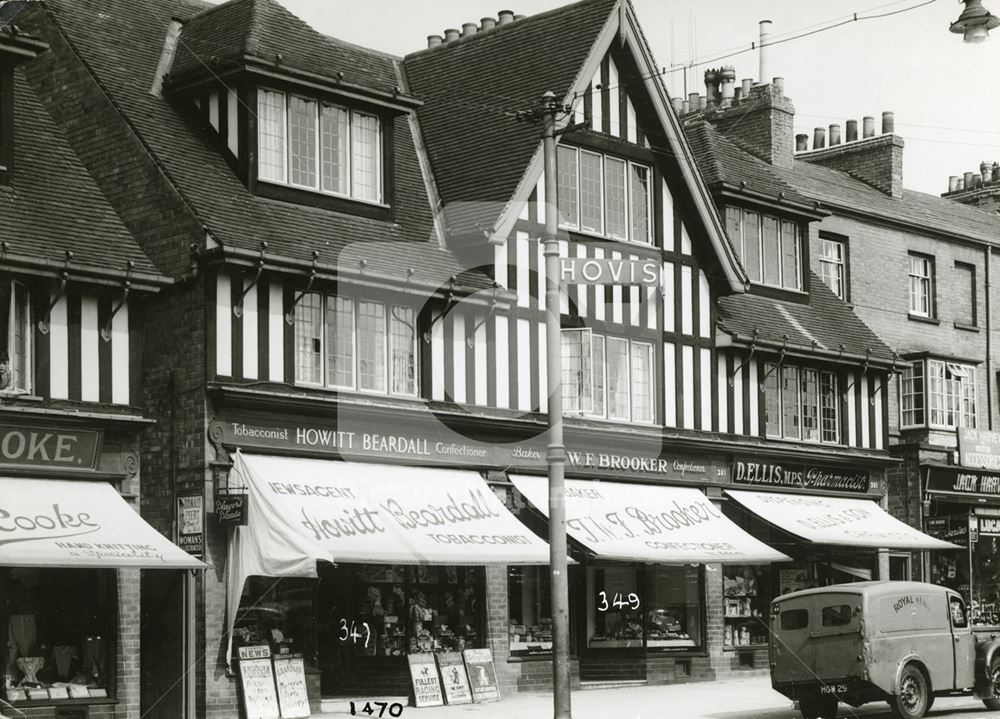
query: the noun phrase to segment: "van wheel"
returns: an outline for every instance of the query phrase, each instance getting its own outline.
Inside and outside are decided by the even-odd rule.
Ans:
[[[995,710],[1000,710],[1000,659],[995,659],[991,662],[990,669],[990,675],[992,683],[993,698],[983,699],[984,704],[988,709]]]
[[[904,667],[901,677],[897,695],[892,698],[890,705],[896,714],[904,719],[921,719],[929,708],[930,702],[930,694],[927,680],[922,671],[917,667],[911,664]]]

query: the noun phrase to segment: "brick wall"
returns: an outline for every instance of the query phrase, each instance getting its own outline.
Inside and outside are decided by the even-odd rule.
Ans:
[[[749,97],[733,107],[704,113],[704,119],[714,124],[721,133],[737,141],[743,148],[769,163],[780,167],[791,168],[793,163],[794,145],[794,107],[790,99],[786,98],[780,89],[771,84],[753,87]]]
[[[953,356],[958,360],[972,360],[980,362],[977,374],[980,426],[987,426],[987,386],[992,374],[985,365],[986,330],[985,252],[982,248],[943,241],[937,238],[835,215],[810,224],[810,263],[813,270],[819,273],[820,231],[826,231],[846,238],[849,250],[849,299],[857,315],[887,344],[900,354],[925,351]],[[930,322],[909,319],[909,255],[911,251],[935,257],[936,318]],[[964,289],[964,277],[955,268],[956,261],[975,266],[977,288],[976,297],[978,328],[972,329],[959,326],[961,318],[956,299]],[[890,441],[899,442],[898,380],[890,381],[889,406]],[[994,319],[1000,316],[1000,303],[994,290],[992,308]],[[994,277],[1000,270],[1000,259],[994,256],[991,268]],[[1000,336],[994,333],[994,349]]]
[[[796,155],[796,159],[847,172],[888,195],[897,198],[902,197],[903,185],[903,154],[904,142],[901,137],[891,134],[877,136]]]

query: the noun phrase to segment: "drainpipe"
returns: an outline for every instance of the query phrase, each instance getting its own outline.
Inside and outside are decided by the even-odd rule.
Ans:
[[[992,343],[991,338],[992,332],[991,309],[991,270],[992,246],[988,243],[985,250],[986,267],[985,272],[985,307],[986,341],[985,353],[987,381],[988,430],[994,430],[993,396],[992,355]]]

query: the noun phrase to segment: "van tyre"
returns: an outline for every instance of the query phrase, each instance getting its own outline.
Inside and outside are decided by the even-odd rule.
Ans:
[[[993,692],[993,697],[982,700],[984,704],[988,709],[995,710],[1000,710],[1000,659],[993,659],[990,665],[989,674],[991,679]]]
[[[890,705],[896,714],[904,719],[921,719],[930,707],[930,690],[925,674],[916,666],[911,664],[904,667],[900,679],[898,693],[890,701]]]

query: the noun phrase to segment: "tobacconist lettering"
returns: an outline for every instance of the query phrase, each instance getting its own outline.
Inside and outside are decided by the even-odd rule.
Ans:
[[[33,466],[56,467],[73,470],[93,470],[96,464],[100,433],[95,431],[57,429],[59,428],[34,429],[10,425],[0,425],[0,465]]]
[[[733,467],[733,483],[762,486],[791,487],[861,493],[867,493],[870,487],[869,472],[862,470],[844,470],[796,465],[789,465],[743,460],[736,460]]]

